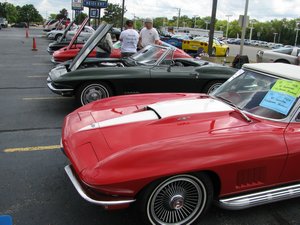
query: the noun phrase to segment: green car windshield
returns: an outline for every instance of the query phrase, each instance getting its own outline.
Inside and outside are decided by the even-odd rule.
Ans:
[[[245,111],[258,116],[271,119],[283,119],[287,117],[293,107],[298,100],[300,93],[299,94],[300,82],[261,74],[256,72],[240,70],[228,80],[224,84],[214,91],[211,95],[221,100],[226,103],[233,105],[241,110]]]

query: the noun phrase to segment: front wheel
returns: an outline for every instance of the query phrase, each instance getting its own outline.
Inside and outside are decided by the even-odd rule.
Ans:
[[[219,80],[214,80],[216,81],[212,81],[208,82],[208,83],[203,90],[203,93],[210,94],[212,93],[221,86],[224,82],[225,81]]]
[[[62,34],[57,34],[55,37],[56,42],[57,41],[61,41],[62,37]]]
[[[211,204],[213,197],[213,186],[208,176],[204,174],[195,175],[183,174],[168,178],[162,181],[155,182],[148,186],[141,195],[141,199],[138,198],[139,208],[146,224],[159,225],[157,224],[174,225],[192,224],[204,213]]]
[[[77,90],[76,95],[76,99],[79,105],[85,105],[94,101],[109,97],[112,95],[112,92],[110,87],[104,83],[100,82],[92,82],[84,84]]]

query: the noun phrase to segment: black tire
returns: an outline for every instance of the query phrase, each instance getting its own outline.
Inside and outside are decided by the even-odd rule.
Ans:
[[[216,80],[208,82],[204,89],[203,88],[203,93],[209,94],[216,90],[219,87],[226,81],[223,80]]]
[[[278,59],[280,60],[275,61],[275,63],[281,63],[290,64],[290,62],[286,60],[282,59]]]
[[[96,82],[89,82],[82,85],[77,89],[76,94],[76,100],[79,106],[80,105],[85,105],[91,102],[105,98],[112,96],[112,91],[111,89],[106,83],[102,82],[98,82],[94,81]]]
[[[136,205],[140,215],[142,216],[143,224],[150,224],[155,225],[162,224],[166,225],[177,224],[184,225],[196,223],[200,218],[200,216],[204,214],[210,206],[213,200],[213,185],[209,177],[203,173],[198,174],[185,174],[173,176],[168,178],[155,181],[148,186],[139,194]]]
[[[60,37],[61,39],[62,35],[63,34],[58,34],[55,36],[55,40],[58,41]]]

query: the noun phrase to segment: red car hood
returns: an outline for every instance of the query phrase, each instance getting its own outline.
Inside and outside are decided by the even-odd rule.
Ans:
[[[170,142],[176,142],[176,137],[188,136],[197,133],[210,133],[216,130],[224,129],[247,125],[248,123],[236,112],[229,106],[222,102],[200,94],[145,94],[147,95],[122,96],[106,99],[86,105],[66,117],[63,132],[63,143],[66,152],[75,167],[79,172],[88,167],[94,166],[100,161],[106,161],[112,159],[119,154],[139,148],[143,148],[157,142],[170,139]]]

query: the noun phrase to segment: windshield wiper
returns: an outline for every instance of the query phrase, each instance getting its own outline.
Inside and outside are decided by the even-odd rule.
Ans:
[[[229,100],[223,97],[217,96],[213,96],[213,97],[223,101],[228,104],[235,109],[235,111],[239,112],[242,116],[247,122],[251,122],[252,120],[239,108],[232,102]]]

